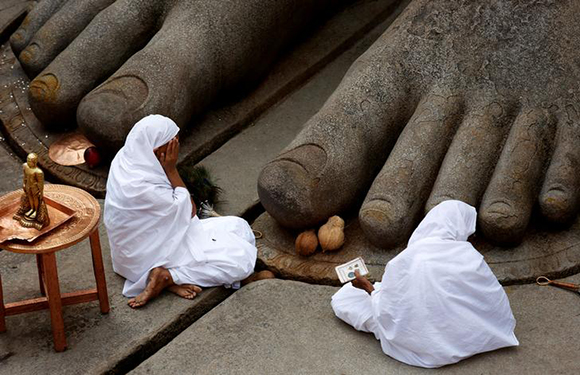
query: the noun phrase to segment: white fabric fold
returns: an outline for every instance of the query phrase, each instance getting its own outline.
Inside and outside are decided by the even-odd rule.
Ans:
[[[215,285],[197,285],[204,286],[215,286],[223,284],[232,284],[252,274],[256,256],[254,239],[247,236],[249,225],[241,218],[235,225],[238,235],[232,234],[232,221],[222,220],[223,225],[206,225],[196,216],[192,218],[192,206],[188,190],[181,187],[173,189],[153,150],[167,143],[178,134],[179,128],[171,119],[158,115],[152,115],[144,118],[135,125],[127,137],[124,147],[118,152],[111,164],[107,185],[105,204],[104,221],[108,233],[114,271],[127,279],[122,293],[129,298],[135,296],[145,289],[148,272],[157,266],[169,269],[172,276],[178,276],[174,269],[182,269],[178,284],[193,283],[213,268],[208,265],[207,251],[227,253],[233,248],[245,249],[239,258],[222,256],[233,264],[244,263],[243,272],[238,272],[230,277],[214,277]],[[219,238],[221,247],[217,250],[214,242]],[[196,268],[197,273],[185,272]],[[238,229],[245,226],[244,230]]]
[[[519,344],[514,334],[515,322],[506,294],[481,255],[466,239],[475,232],[476,212],[473,207],[458,201],[446,201],[433,208],[419,225],[410,238],[407,248],[387,264],[381,283],[375,283],[375,291],[370,295],[346,283],[332,298],[332,306],[337,316],[359,330],[374,333],[386,354],[398,360],[411,365],[430,368],[451,364],[476,354]]]

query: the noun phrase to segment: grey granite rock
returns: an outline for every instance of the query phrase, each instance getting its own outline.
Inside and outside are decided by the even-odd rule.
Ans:
[[[370,240],[379,247],[388,247],[405,240],[426,210],[447,199],[459,199],[477,207],[481,212],[479,224],[490,240],[505,244],[520,242],[536,204],[545,217],[556,223],[569,222],[577,216],[580,200],[580,177],[575,168],[580,161],[578,116],[579,80],[577,51],[580,47],[580,25],[574,17],[580,10],[578,1],[528,1],[460,2],[452,0],[414,0],[397,20],[370,49],[355,62],[331,98],[280,156],[263,169],[259,182],[259,194],[264,207],[283,225],[290,228],[304,228],[317,225],[331,216],[356,209],[367,196],[359,212],[361,223]]]
[[[478,355],[456,364],[436,370],[429,370],[412,367],[396,361],[383,354],[378,341],[370,334],[358,332],[335,317],[330,306],[330,299],[337,288],[310,285],[291,281],[267,280],[250,285],[237,292],[187,329],[169,344],[134,370],[131,374],[324,374],[462,374],[538,374],[554,373],[570,375],[575,374],[578,368],[577,352],[580,348],[580,342],[576,339],[580,332],[580,307],[578,294],[552,288],[532,285],[505,288],[517,323],[515,331],[521,346]],[[576,276],[568,281],[580,282],[580,277]]]
[[[22,161],[13,154],[6,143],[3,137],[0,134],[0,171],[2,171],[2,177],[0,180],[0,194],[12,191],[22,186]]]
[[[218,102],[201,118],[192,118],[186,125],[180,137],[181,149],[180,158],[182,163],[195,164],[221,146],[231,137],[245,128],[251,126],[252,122],[306,82],[345,51],[356,45],[355,50],[348,52],[348,63],[342,59],[340,71],[332,73],[334,77],[317,79],[325,85],[335,88],[348,67],[386,28],[404,7],[403,3],[387,1],[361,0],[349,6],[343,8],[310,36],[286,53],[274,64],[260,84],[245,96],[226,102]],[[104,197],[108,163],[104,161],[98,169],[84,166],[67,167],[58,165],[50,160],[47,154],[48,147],[63,136],[63,129],[52,129],[43,125],[30,109],[28,97],[28,86],[30,82],[10,46],[5,44],[0,47],[0,120],[4,125],[2,130],[14,151],[21,157],[34,150],[39,156],[41,164],[54,180],[80,187],[99,197]],[[311,116],[313,109],[294,108],[292,114],[272,123],[272,136],[267,136],[268,143],[275,144],[276,150],[257,165],[251,166],[259,172],[264,162],[274,157],[295,135],[285,138],[289,129],[280,129],[292,121],[291,127],[299,130],[307,118]],[[312,92],[318,109],[330,93],[325,90],[322,94]],[[0,29],[0,39],[4,40],[12,35],[10,29]],[[257,176],[255,172],[254,182],[248,181],[256,200],[255,183]],[[59,127],[74,129],[74,123],[62,122]],[[237,152],[242,155],[248,148],[243,146]],[[380,23],[380,31],[372,30]],[[13,22],[14,28],[20,24]],[[258,147],[265,145],[263,140]],[[85,2],[74,2],[81,5]]]
[[[104,150],[113,151],[120,147],[132,125],[146,114],[159,113],[171,117],[182,127],[195,115],[201,114],[219,94],[229,96],[257,83],[280,53],[299,37],[324,20],[326,16],[350,0],[332,1],[279,0],[211,1],[164,0],[155,2],[139,0],[94,0],[61,4],[61,0],[44,0],[28,17],[29,22],[12,36],[13,44],[30,43],[20,55],[20,60],[27,71],[34,75],[40,72],[30,87],[30,100],[33,110],[43,123],[56,125],[76,117],[79,125],[89,138]]]

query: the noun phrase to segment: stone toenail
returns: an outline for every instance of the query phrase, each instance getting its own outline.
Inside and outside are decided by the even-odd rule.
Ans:
[[[127,111],[132,111],[137,109],[145,103],[149,94],[149,90],[148,86],[144,80],[135,76],[122,76],[107,82],[86,97],[85,101],[100,100],[104,100],[108,102],[115,101],[124,103],[123,106],[123,110]]]
[[[563,188],[559,187],[551,188],[542,197],[542,205],[546,207],[543,208],[548,208],[552,211],[565,211],[568,207],[568,203],[570,199],[569,195]]]
[[[500,201],[497,201],[492,203],[488,205],[486,210],[487,214],[490,214],[506,218],[513,215],[511,207],[508,203]]]
[[[367,238],[374,244],[379,247],[387,247],[395,245],[401,242],[407,234],[407,222],[403,217],[401,211],[397,211],[391,202],[381,199],[375,199],[364,203],[363,207],[359,213],[359,219],[361,227]]]
[[[564,198],[568,196],[566,189],[562,187],[558,186],[554,186],[548,189],[547,195],[548,195],[555,198]]]
[[[386,201],[377,199],[366,203],[365,204],[363,209],[361,209],[360,216],[364,221],[368,223],[372,223],[377,226],[389,225],[392,224],[392,205]]]
[[[37,54],[40,49],[38,45],[34,43],[30,45],[20,54],[20,60],[26,64],[30,63],[36,58]]]
[[[360,218],[361,226],[366,233],[369,231],[375,232],[381,228],[387,227],[391,222],[390,217],[386,213],[381,210],[373,209],[365,209],[360,211]]]
[[[295,163],[301,167],[312,177],[318,176],[326,164],[327,159],[327,155],[323,148],[317,145],[311,144],[305,144],[307,145],[302,145],[279,156],[275,161],[276,162],[283,161]]]
[[[523,222],[518,212],[513,209],[509,203],[501,201],[497,201],[490,204],[481,211],[481,220],[486,224],[488,229],[492,231],[501,231],[502,236],[503,234],[511,236],[517,234],[511,232],[519,228],[520,228]],[[494,233],[493,236],[499,235],[501,233]]]
[[[53,74],[46,74],[33,80],[30,85],[30,94],[32,98],[37,101],[50,102],[55,102],[60,88],[58,78]]]
[[[19,41],[23,40],[24,31],[23,29],[19,29],[10,37],[15,41]]]

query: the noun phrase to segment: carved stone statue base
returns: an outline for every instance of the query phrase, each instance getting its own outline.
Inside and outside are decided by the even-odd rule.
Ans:
[[[339,281],[334,269],[338,265],[360,256],[364,259],[370,272],[369,279],[380,282],[386,263],[404,249],[404,245],[385,250],[375,247],[365,236],[357,219],[347,218],[345,231],[346,243],[340,251],[321,254],[320,249],[311,257],[302,257],[296,254],[294,244],[295,238],[299,234],[281,227],[269,214],[264,213],[252,225],[253,229],[261,231],[264,237],[257,240],[259,263],[285,278],[319,284],[340,285]],[[503,285],[521,284],[534,282],[537,276],[545,275],[551,278],[560,278],[577,272],[580,268],[580,218],[577,218],[568,230],[561,231],[546,229],[546,225],[538,224],[539,220],[533,220],[523,242],[516,247],[506,248],[493,245],[487,242],[481,237],[475,237],[470,239],[478,251],[483,254],[491,269]]]

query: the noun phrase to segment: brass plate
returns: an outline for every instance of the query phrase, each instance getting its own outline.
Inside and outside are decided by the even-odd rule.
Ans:
[[[46,197],[67,207],[75,212],[74,216],[61,225],[45,235],[38,238],[32,243],[26,241],[16,240],[7,241],[0,244],[0,249],[6,250],[19,253],[45,253],[52,252],[66,248],[75,244],[88,237],[95,229],[99,222],[101,210],[99,204],[95,198],[85,191],[71,186],[51,184],[46,184],[44,192]],[[20,191],[15,191],[0,198],[0,207],[13,200],[15,196],[20,196]]]
[[[12,195],[12,201],[0,203],[0,243],[10,240],[16,239],[31,242],[56,228],[74,216],[75,211],[66,206],[47,197],[43,198],[47,207],[50,224],[40,231],[34,228],[26,228],[21,226],[19,222],[13,219],[14,214],[18,211],[20,204],[20,198],[23,191],[18,191],[19,194]]]
[[[94,146],[84,135],[75,132],[75,133],[68,134],[62,137],[58,140],[50,145],[48,154],[50,159],[57,164],[65,166],[73,166],[85,163],[84,153],[87,148]]]

